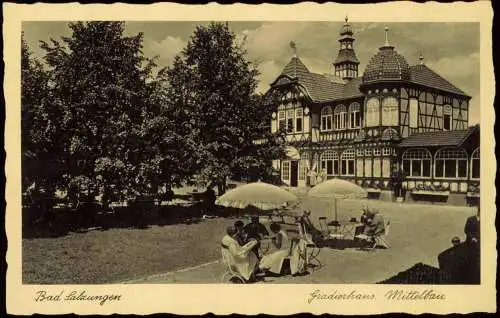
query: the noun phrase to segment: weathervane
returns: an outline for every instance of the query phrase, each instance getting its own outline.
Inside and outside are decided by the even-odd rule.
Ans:
[[[296,43],[294,41],[290,41],[290,46],[292,49],[294,53],[294,57],[297,57],[297,50]]]

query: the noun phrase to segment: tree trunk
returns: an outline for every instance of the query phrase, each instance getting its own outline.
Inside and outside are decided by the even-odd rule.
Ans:
[[[218,194],[219,196],[224,194],[226,191],[226,180],[224,177],[217,182],[218,192]]]

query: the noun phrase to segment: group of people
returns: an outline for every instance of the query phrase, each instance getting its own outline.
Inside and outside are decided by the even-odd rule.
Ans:
[[[270,273],[275,274],[282,274],[285,260],[289,260],[290,273],[293,275],[301,273],[305,270],[304,258],[302,253],[304,252],[304,243],[299,239],[290,239],[287,234],[278,223],[271,223],[270,228],[271,234],[263,224],[259,222],[259,218],[255,216],[251,218],[251,222],[245,225],[242,221],[236,221],[234,225],[227,228],[227,233],[223,238],[221,243],[223,256],[230,267],[248,282],[257,280],[258,276],[262,277]],[[271,242],[269,250],[261,254],[261,247],[263,239],[269,239]]]
[[[361,234],[356,235],[356,238],[366,241],[370,244],[375,244],[375,237],[385,234],[385,221],[382,215],[379,211],[371,209],[365,204],[363,207],[363,212],[360,219],[362,226],[360,230]]]
[[[467,218],[464,227],[465,239],[463,242],[458,236],[452,237],[452,247],[445,250],[438,255],[438,259],[441,276],[441,283],[452,284],[480,284],[480,208],[478,205],[476,214]]]

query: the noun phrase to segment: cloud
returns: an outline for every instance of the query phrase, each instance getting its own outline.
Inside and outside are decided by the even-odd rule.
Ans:
[[[269,86],[277,77],[280,73],[282,69],[282,65],[278,64],[273,60],[267,60],[259,63],[258,68],[261,73],[259,77],[259,83],[257,88],[257,92],[262,93],[266,92],[269,88]]]
[[[187,44],[179,37],[168,36],[163,39],[159,41],[154,40],[146,38],[144,40],[144,54],[151,57],[158,56],[157,63],[160,68],[171,65],[176,55],[178,55]]]

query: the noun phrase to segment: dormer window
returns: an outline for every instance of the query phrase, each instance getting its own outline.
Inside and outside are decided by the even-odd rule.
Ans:
[[[331,131],[333,127],[332,126],[333,118],[333,114],[332,110],[330,106],[325,106],[327,107],[323,107],[321,111],[321,131]]]
[[[360,106],[360,104],[358,103],[352,103],[349,107],[349,128],[359,128],[361,125]]]
[[[346,107],[343,105],[339,105],[335,108],[334,117],[334,129],[337,130],[341,130],[346,128],[347,120],[347,114]]]

